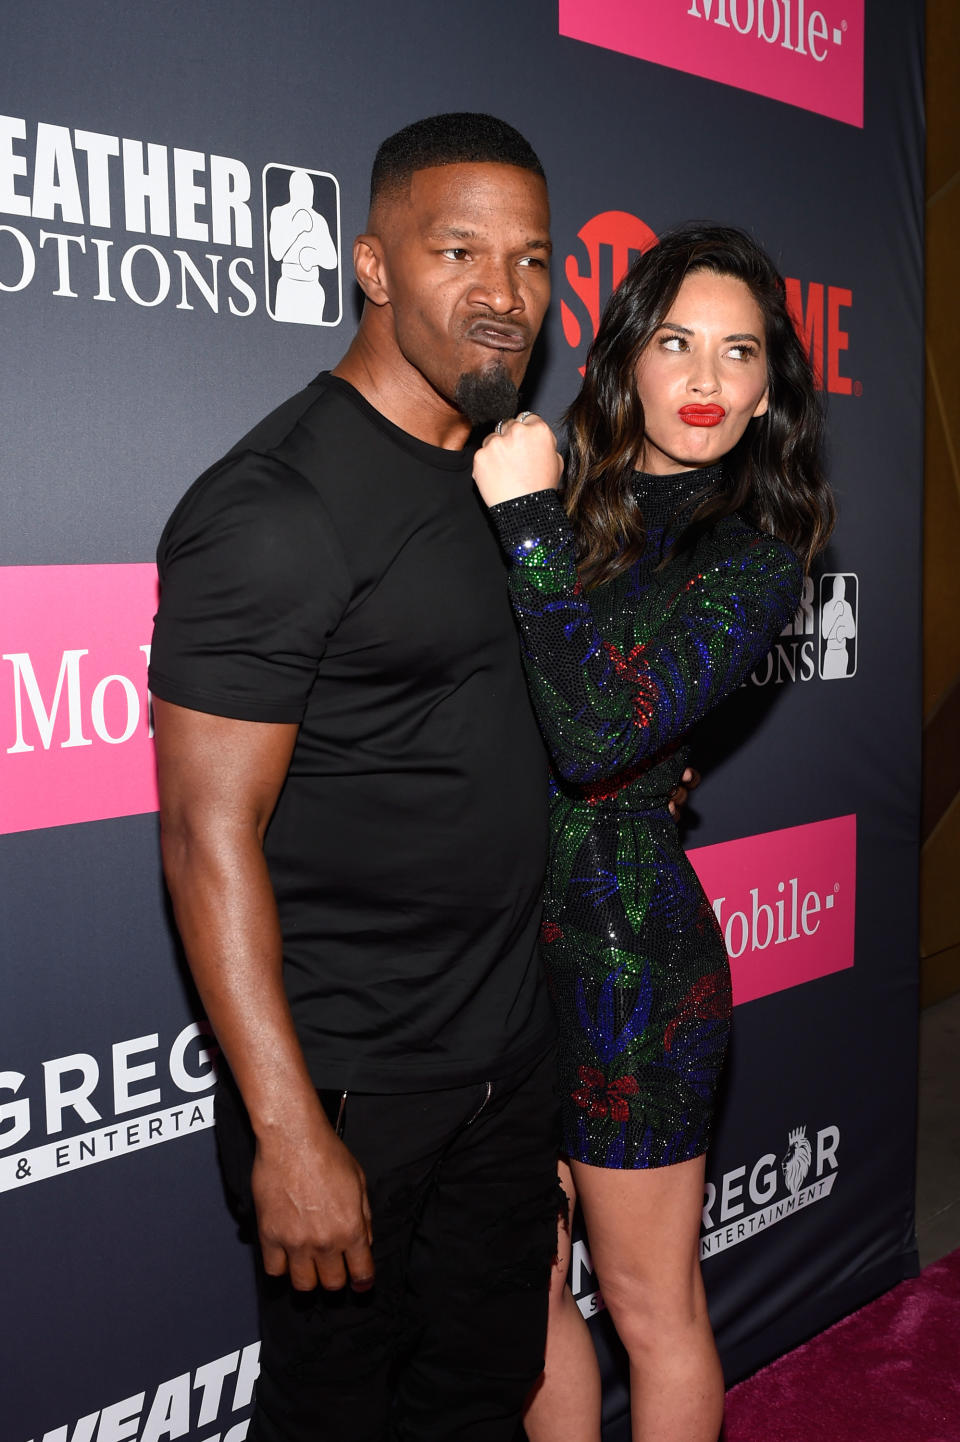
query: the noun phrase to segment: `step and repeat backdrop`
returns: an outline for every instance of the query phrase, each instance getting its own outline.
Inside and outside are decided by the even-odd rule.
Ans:
[[[259,1358],[250,1259],[222,1202],[211,1131],[215,1051],[179,955],[160,876],[147,669],[156,587],[153,553],[164,519],[189,482],[262,415],[342,354],[359,314],[349,243],[363,227],[370,160],[380,139],[418,116],[448,109],[488,109],[520,127],[543,157],[554,202],[554,299],[526,401],[555,419],[573,394],[603,303],[633,255],[682,218],[744,225],[776,256],[823,388],[840,522],[826,559],[771,653],[703,732],[698,753],[705,774],[686,837],[728,941],[738,1008],[721,1125],[708,1165],[701,1248],[718,1340],[732,1381],[913,1271],[913,1210],[922,326],[922,5],[919,0],[491,0],[474,11],[373,0],[364,11],[308,0],[133,4],[104,0],[43,0],[5,13],[0,70],[0,296],[4,357],[0,509],[0,1198],[5,1246],[0,1442],[242,1442]],[[602,1354],[607,1439],[627,1437],[625,1377],[581,1234],[570,1281]],[[284,285],[282,262],[299,262],[310,282]]]

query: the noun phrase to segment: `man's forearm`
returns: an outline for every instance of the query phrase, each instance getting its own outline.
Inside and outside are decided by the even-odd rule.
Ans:
[[[373,1278],[369,1208],[362,1169],[330,1127],[308,1073],[283,987],[282,943],[275,898],[262,849],[263,838],[287,773],[296,735],[296,726],[239,722],[156,701],[156,729],[164,866],[183,943],[200,996],[243,1097],[257,1141],[251,1181],[264,1266],[272,1276],[286,1272],[299,1290],[323,1287],[368,1286]]]
[[[282,943],[276,904],[263,853],[255,832],[198,833],[188,823],[166,824],[163,831],[164,867],[180,934],[202,1003],[239,1088],[258,1138],[282,1128],[286,1134],[308,1120],[312,1130],[321,1112],[296,1034],[282,982]]]

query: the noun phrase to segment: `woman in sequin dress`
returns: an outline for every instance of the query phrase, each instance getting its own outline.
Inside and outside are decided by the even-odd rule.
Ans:
[[[559,1018],[564,1142],[600,1288],[630,1359],[634,1442],[716,1442],[722,1415],[723,1381],[707,1313],[697,1251],[705,1161],[730,1021],[730,975],[723,939],[709,903],[682,851],[668,807],[687,765],[686,734],[714,705],[738,688],[797,608],[805,566],[829,535],[834,511],[820,471],[821,418],[810,368],[785,309],[784,284],[763,252],[740,231],[683,226],[637,261],[605,310],[579,396],[566,416],[570,443],[564,500],[556,489],[560,468],[550,428],[533,415],[504,424],[478,451],[474,475],[511,562],[510,585],[532,695],[555,767],[542,951]],[[531,1442],[592,1442],[599,1437],[599,1383],[586,1330],[569,1292],[557,1285],[552,1302],[545,1380],[526,1417]]]

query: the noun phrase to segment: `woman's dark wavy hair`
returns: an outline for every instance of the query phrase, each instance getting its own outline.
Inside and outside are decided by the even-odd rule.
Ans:
[[[568,443],[566,507],[576,529],[580,575],[588,587],[608,581],[632,565],[643,552],[646,534],[631,482],[644,454],[645,420],[634,377],[640,356],[670,313],[683,280],[690,272],[707,271],[741,280],[748,286],[764,316],[769,392],[767,413],[750,421],[740,442],[724,460],[727,487],[699,505],[671,554],[688,549],[702,532],[733,511],[792,546],[807,568],[826,543],[836,518],[832,496],[822,472],[823,417],[811,368],[787,310],[784,281],[757,242],[738,229],[692,223],[665,232],[654,247],[637,259],[607,304],[588,357],[583,386],[565,415]]]

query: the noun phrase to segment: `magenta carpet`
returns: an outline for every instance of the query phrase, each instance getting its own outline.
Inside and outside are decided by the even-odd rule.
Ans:
[[[960,1442],[960,1249],[852,1315],[730,1390],[727,1399],[725,1442]]]

